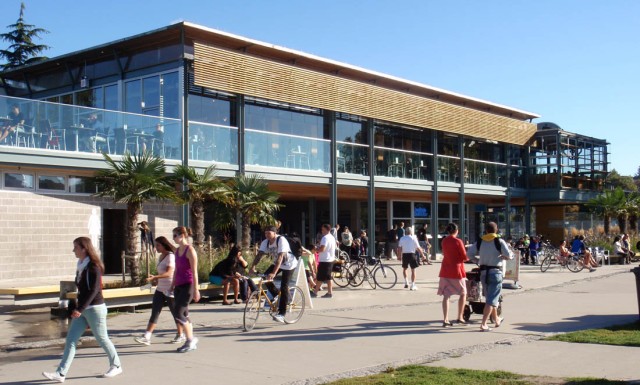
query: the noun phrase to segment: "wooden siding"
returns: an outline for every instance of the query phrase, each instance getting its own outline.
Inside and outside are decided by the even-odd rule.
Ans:
[[[536,125],[531,123],[465,107],[442,102],[332,75],[301,68],[211,46],[194,41],[195,63],[195,85],[240,94],[357,115],[402,124],[520,145],[524,145],[536,131]]]

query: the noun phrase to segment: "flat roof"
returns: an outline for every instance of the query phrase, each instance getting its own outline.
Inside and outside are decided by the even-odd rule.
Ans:
[[[60,62],[82,60],[88,56],[95,58],[114,56],[113,47],[128,51],[150,45],[157,45],[158,42],[179,39],[183,30],[186,38],[232,50],[239,50],[246,54],[256,56],[342,77],[410,94],[513,118],[521,120],[528,120],[539,118],[537,114],[476,98],[413,81],[299,51],[188,22],[183,21],[161,28],[59,56],[4,72],[1,76],[7,78],[14,74],[45,71],[54,63],[59,64]]]

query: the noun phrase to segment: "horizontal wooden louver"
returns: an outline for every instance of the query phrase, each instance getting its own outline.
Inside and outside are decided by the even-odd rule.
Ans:
[[[509,143],[523,145],[536,133],[536,125],[515,119],[421,97],[369,84],[246,55],[195,42],[195,61],[194,68],[196,85],[229,92],[362,116],[392,122]]]

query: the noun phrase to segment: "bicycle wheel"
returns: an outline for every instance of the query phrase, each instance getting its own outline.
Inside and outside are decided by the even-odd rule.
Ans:
[[[302,316],[304,312],[305,308],[305,298],[302,291],[299,287],[295,286],[290,288],[289,289],[289,303],[287,307],[286,313],[284,316],[285,323],[290,324],[296,323]]]
[[[375,280],[373,276],[373,272],[367,267],[366,266],[363,268],[364,276],[365,280],[367,281],[372,289],[376,289],[377,285],[376,286]]]
[[[344,263],[340,265],[340,270],[338,271],[333,271],[332,274],[332,279],[334,283],[338,286],[343,288],[348,286],[350,282],[350,273],[346,263]]]
[[[348,263],[351,260],[349,254],[341,250],[340,250],[338,254],[338,258],[342,260],[343,260]]]
[[[374,280],[377,286],[383,289],[390,289],[396,285],[397,281],[397,275],[394,269],[387,265],[381,264],[374,270],[373,274]]]
[[[584,268],[584,266],[582,262],[580,257],[576,256],[572,256],[568,258],[566,266],[569,270],[575,273],[582,271]]]
[[[552,260],[551,256],[546,256],[542,262],[541,261],[540,268],[541,272],[543,272],[543,273],[547,271],[551,264],[551,260]]]
[[[365,278],[364,266],[358,263],[354,264],[351,264],[349,268],[348,267],[349,273],[349,284],[354,287],[360,286],[363,282]]]
[[[254,291],[250,296],[246,303],[243,318],[243,323],[244,331],[251,331],[254,327],[257,322],[259,315],[262,310],[263,304],[260,303],[259,298],[259,291]]]

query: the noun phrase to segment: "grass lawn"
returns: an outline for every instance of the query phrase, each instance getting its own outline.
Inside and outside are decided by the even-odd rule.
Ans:
[[[617,325],[601,329],[592,329],[568,333],[550,337],[546,340],[579,343],[604,344],[609,345],[625,346],[640,347],[640,322],[630,323],[632,324]]]
[[[411,365],[395,369],[391,368],[384,373],[363,377],[350,378],[328,383],[332,385],[455,385],[462,384],[485,385],[541,385],[545,384],[566,385],[627,384],[623,381],[611,381],[603,379],[581,378],[571,379],[525,376],[502,371],[486,371],[462,369],[452,369],[437,367]]]

